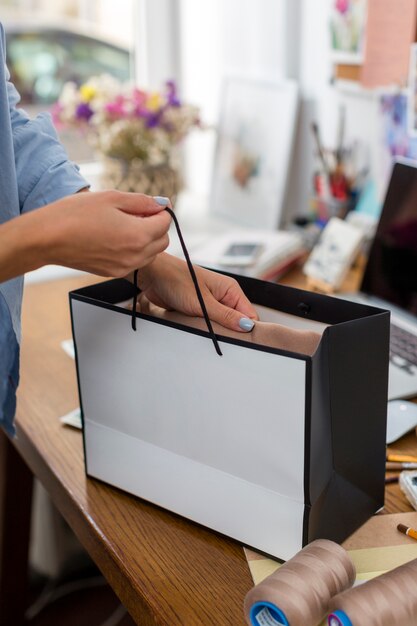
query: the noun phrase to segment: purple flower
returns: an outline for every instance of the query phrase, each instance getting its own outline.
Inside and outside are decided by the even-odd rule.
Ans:
[[[155,113],[153,112],[148,112],[146,116],[146,127],[149,128],[154,128],[158,126],[160,122],[161,117],[161,113],[160,111]]]
[[[177,95],[177,89],[175,81],[171,80],[167,81],[166,80],[167,96],[167,101],[170,106],[178,107],[182,104],[181,103]]]
[[[141,105],[136,105],[134,109],[134,114],[136,117],[140,117],[145,118],[149,115],[149,112],[147,108],[142,105],[140,104]]]
[[[89,105],[88,103],[81,103],[76,107],[75,117],[80,120],[84,120],[88,122],[92,116],[93,115],[93,111]]]
[[[349,11],[350,7],[350,0],[336,0],[335,8],[338,11],[343,15],[344,15]]]

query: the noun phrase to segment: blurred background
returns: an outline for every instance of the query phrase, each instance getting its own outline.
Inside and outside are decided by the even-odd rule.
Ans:
[[[201,118],[208,128],[203,133],[194,133],[187,139],[183,167],[187,190],[207,199],[210,195],[218,126],[222,111],[222,93],[225,79],[230,76],[277,83],[289,79],[296,81],[299,92],[299,109],[291,151],[291,171],[286,184],[285,214],[292,216],[304,213],[312,190],[312,176],[316,163],[315,139],[310,128],[313,119],[319,124],[322,144],[332,150],[340,139],[340,105],[344,106],[344,143],[351,148],[355,144],[356,158],[366,163],[381,197],[386,183],[386,162],[382,160],[383,144],[379,100],[375,90],[361,88],[356,84],[340,87],[335,84],[335,59],[331,36],[331,22],[337,3],[333,0],[263,0],[259,4],[252,0],[213,0],[208,3],[196,3],[191,0],[137,0],[90,0],[0,0],[1,17],[8,36],[8,60],[13,80],[21,93],[23,106],[31,113],[48,108],[57,100],[66,81],[75,81],[80,85],[90,77],[106,73],[122,81],[129,78],[144,89],[160,89],[166,79],[175,80],[182,99],[199,107]],[[77,136],[60,129],[71,157],[78,162],[93,160],[91,147]],[[269,123],[278,129],[287,122],[278,116]],[[367,4],[362,0],[357,0],[349,4]]]
[[[81,84],[92,76],[108,72],[124,82],[134,75],[133,57],[133,0],[122,0],[116,3],[110,0],[84,1],[25,1],[3,0],[0,4],[2,21],[7,33],[7,59],[12,81],[21,95],[21,103],[31,116],[48,109],[58,98],[65,83],[71,81]],[[80,142],[76,133],[66,133],[63,138],[71,157],[79,163],[93,158],[92,151],[86,142]]]

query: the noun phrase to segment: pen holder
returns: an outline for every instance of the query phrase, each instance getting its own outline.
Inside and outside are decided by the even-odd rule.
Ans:
[[[333,197],[323,198],[316,195],[313,195],[310,200],[310,210],[317,220],[326,223],[332,217],[337,217],[343,220],[352,208],[352,202],[349,198],[345,200],[339,200]]]

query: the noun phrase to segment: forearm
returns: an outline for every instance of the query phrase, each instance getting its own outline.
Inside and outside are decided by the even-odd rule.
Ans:
[[[165,252],[162,252],[149,264],[147,266],[140,268],[137,278],[137,286],[143,291],[151,288],[153,283],[158,280],[158,275],[164,272],[164,267],[168,261],[168,267],[172,261],[182,264],[185,262]],[[131,282],[134,282],[134,272],[131,272],[124,277]]]
[[[20,216],[0,225],[0,283],[32,270],[36,269],[47,263],[42,220],[42,215],[36,211],[22,216]]]
[[[44,218],[46,213],[46,209],[40,209],[18,217],[0,225],[0,283],[38,268],[48,263],[53,263],[50,252],[48,238],[50,234],[50,226]],[[76,193],[88,192],[90,188],[84,187]]]
[[[47,235],[49,231],[49,225],[44,219],[45,210],[40,209],[28,213],[0,225],[0,283],[38,268],[54,261],[48,258],[49,246],[47,239]],[[88,192],[90,187],[81,188],[77,193]]]
[[[124,276],[133,268],[147,266],[168,244],[168,230],[171,219],[152,198],[144,195],[113,191],[89,193],[77,193],[13,219],[0,226],[0,282],[48,264],[55,264],[104,276]]]

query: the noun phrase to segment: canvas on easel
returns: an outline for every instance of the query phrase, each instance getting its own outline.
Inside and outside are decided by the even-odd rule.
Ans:
[[[295,81],[270,82],[246,79],[230,78],[223,83],[221,110],[213,175],[210,208],[212,213],[225,218],[238,225],[261,229],[275,229],[281,226],[285,196],[293,146],[297,118],[298,102],[298,88]]]

